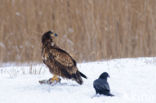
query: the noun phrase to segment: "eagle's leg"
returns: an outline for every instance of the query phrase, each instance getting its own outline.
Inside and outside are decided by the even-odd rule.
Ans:
[[[54,75],[51,79],[50,77],[50,82],[53,83],[57,83],[61,81],[61,79],[56,75]]]

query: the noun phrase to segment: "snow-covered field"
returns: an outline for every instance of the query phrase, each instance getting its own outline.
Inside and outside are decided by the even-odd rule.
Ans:
[[[54,86],[46,85],[39,85],[38,81],[43,79],[47,79],[51,77],[51,75],[46,67],[42,64],[34,65],[32,66],[28,65],[24,65],[20,66],[8,64],[4,64],[0,66],[0,103],[156,103],[156,58],[138,58],[134,59],[116,59],[108,61],[103,61],[86,63],[78,64],[79,70],[88,76],[88,80],[84,79],[84,84],[79,86],[76,82],[69,80],[61,80],[62,83]],[[111,93],[115,95],[114,97],[99,96],[95,96],[95,92],[92,85],[93,81],[98,78],[98,76],[103,72],[107,72],[110,74],[110,78],[108,80],[111,89]]]

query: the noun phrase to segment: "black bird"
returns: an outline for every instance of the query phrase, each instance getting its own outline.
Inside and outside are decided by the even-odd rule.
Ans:
[[[109,85],[107,81],[107,78],[110,77],[108,73],[106,72],[105,72],[101,74],[98,79],[96,79],[93,83],[93,87],[95,88],[96,94],[102,94],[108,96],[114,96],[114,95],[110,93],[110,89]]]

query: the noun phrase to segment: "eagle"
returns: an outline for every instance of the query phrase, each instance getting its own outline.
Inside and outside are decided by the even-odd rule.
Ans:
[[[57,34],[52,32],[53,31],[48,31],[43,34],[41,39],[42,43],[42,54],[41,52],[43,62],[49,69],[49,70],[53,75],[53,77],[49,79],[51,83],[56,83],[60,82],[61,78],[60,80],[60,77],[67,79],[70,79],[76,81],[79,85],[83,84],[83,82],[82,77],[87,79],[87,78],[83,73],[78,70],[76,61],[71,57],[69,53],[68,53],[64,50],[60,48],[56,45],[55,40],[58,35]]]

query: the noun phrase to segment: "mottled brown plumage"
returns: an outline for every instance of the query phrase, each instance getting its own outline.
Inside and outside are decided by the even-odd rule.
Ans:
[[[47,66],[52,74],[54,74],[54,78],[53,76],[52,81],[54,80],[58,81],[59,80],[57,76],[60,76],[64,78],[75,80],[77,83],[82,84],[83,82],[81,76],[85,78],[87,78],[86,76],[79,71],[78,70],[77,66],[76,65],[76,61],[65,51],[61,49],[55,44],[54,40],[57,35],[57,34],[50,31],[49,31],[45,33],[44,33],[42,37],[42,59],[45,65],[47,65]]]

